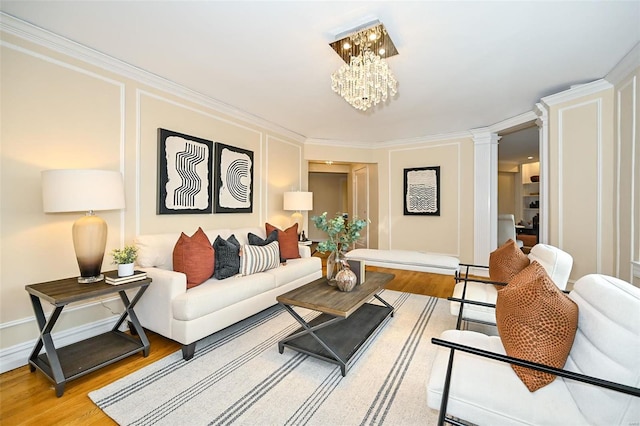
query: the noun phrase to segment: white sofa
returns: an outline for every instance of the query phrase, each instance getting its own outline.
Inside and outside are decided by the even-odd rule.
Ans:
[[[186,274],[173,271],[173,249],[181,233],[139,235],[134,241],[138,251],[137,268],[144,271],[153,281],[136,306],[135,311],[143,327],[182,344],[183,359],[187,360],[193,358],[196,341],[276,304],[277,296],[321,277],[322,273],[321,258],[311,257],[309,246],[299,246],[301,258],[288,260],[285,264],[267,271],[245,276],[238,275],[222,280],[212,278],[197,286],[187,290]],[[218,235],[226,239],[233,234],[241,244],[248,244],[247,236],[250,232],[265,239],[265,228],[252,227],[248,228],[204,230],[212,244]]]
[[[446,414],[479,425],[635,425],[640,419],[640,289],[619,279],[603,275],[592,274],[579,278],[569,296],[578,306],[578,328],[564,370],[632,387],[629,394],[616,391],[559,376],[551,383],[531,393],[521,381],[508,363],[469,353],[458,347],[453,358],[451,381],[447,399]],[[450,348],[439,347],[428,379],[427,402],[430,408],[440,410],[447,371],[450,360]],[[466,330],[447,330],[441,336],[441,340],[502,355],[506,352],[500,338]]]

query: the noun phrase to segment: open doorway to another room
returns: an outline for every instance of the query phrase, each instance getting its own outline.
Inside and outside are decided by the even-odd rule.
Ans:
[[[498,146],[498,214],[499,220],[506,215],[513,215],[517,239],[522,242],[523,251],[528,252],[533,246],[539,242],[540,216],[540,177],[539,130],[536,125],[508,133],[502,134]],[[498,246],[504,243],[498,235]]]
[[[309,227],[308,238],[315,242],[326,240],[326,234],[315,227],[310,219],[327,211],[329,217],[333,217],[337,214],[347,213],[350,219],[356,217],[369,221],[368,225],[361,233],[361,237],[355,244],[355,248],[378,248],[378,181],[377,164],[322,162],[309,161],[308,190],[313,193],[313,210],[309,212]]]

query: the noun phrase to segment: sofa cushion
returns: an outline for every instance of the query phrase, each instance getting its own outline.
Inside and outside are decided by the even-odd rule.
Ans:
[[[197,228],[199,229],[190,237],[182,232],[175,246],[173,252],[173,270],[184,273],[187,278],[187,288],[193,288],[212,277],[214,270],[214,250],[209,240],[201,228]]]
[[[322,270],[322,260],[318,257],[305,257],[307,258],[291,259],[284,264],[277,268],[268,270],[264,272],[274,277],[276,287],[289,284],[299,279],[308,277],[310,275]],[[306,282],[310,282],[308,278]]]
[[[496,325],[507,355],[559,368],[563,368],[571,349],[577,328],[578,318],[578,307],[570,298],[560,291],[547,274],[545,270],[538,262],[534,261],[514,277],[507,286],[498,291],[496,306]],[[556,379],[554,375],[517,366],[511,366],[532,393]]]
[[[510,239],[497,249],[490,253],[489,266],[489,275],[492,281],[507,283],[518,273],[528,266],[530,262],[528,257],[519,248],[514,240]],[[500,289],[500,285],[495,288]]]
[[[536,261],[542,265],[551,279],[561,290],[565,290],[572,268],[573,260],[572,256],[556,247],[544,244],[536,244],[531,250],[527,257],[532,261]]]
[[[279,250],[279,245],[278,241],[274,241],[264,246],[250,245],[242,245],[242,253],[240,257],[241,262],[240,269],[240,273],[243,275],[249,275],[278,267],[280,263]]]
[[[227,240],[219,236],[214,240],[213,247],[215,251],[215,262],[214,277],[219,280],[220,280],[230,277],[239,273],[240,265],[240,258],[239,254],[240,248],[240,244],[235,237],[236,236],[232,234]]]
[[[173,299],[172,308],[174,319],[180,321],[189,321],[198,319],[211,313],[262,294],[275,288],[273,277],[265,273],[259,273],[245,276],[238,275],[222,280],[211,279],[197,287],[178,295]],[[274,295],[273,303],[276,303]]]
[[[278,233],[278,240],[280,247],[280,257],[282,261],[286,261],[288,259],[300,258],[298,246],[298,235],[297,231],[298,227],[297,223],[283,231],[266,222],[265,226],[267,235],[271,234],[276,229]]]

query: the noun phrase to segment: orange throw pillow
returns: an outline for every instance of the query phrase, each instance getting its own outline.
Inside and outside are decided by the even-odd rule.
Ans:
[[[281,260],[300,258],[298,243],[298,233],[297,231],[298,227],[297,223],[283,231],[266,222],[265,226],[267,235],[270,235],[273,230],[278,230],[278,241],[280,249],[280,256]]]
[[[542,266],[534,260],[530,265],[514,277],[507,286],[498,292],[496,306],[496,325],[507,355],[558,368],[563,368],[572,346],[577,329],[578,319],[578,306],[553,283]],[[529,368],[511,365],[514,371],[532,393],[555,380],[555,375],[534,370]]]
[[[507,283],[518,273],[528,266],[530,262],[529,258],[518,247],[515,241],[510,239],[490,254],[489,265],[489,276],[492,281]],[[504,286],[495,286],[499,291]]]
[[[208,238],[202,229],[198,227],[198,230],[190,237],[182,233],[175,245],[173,253],[173,267],[174,271],[185,273],[187,278],[187,289],[192,288],[206,281],[213,275],[214,269],[214,250]]]

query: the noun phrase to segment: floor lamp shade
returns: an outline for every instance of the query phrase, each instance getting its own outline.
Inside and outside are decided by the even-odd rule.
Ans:
[[[107,236],[107,224],[103,219],[95,215],[94,211],[123,209],[125,205],[123,180],[120,172],[101,170],[77,169],[64,169],[42,171],[42,183],[43,211],[49,213],[86,211],[86,215],[74,222],[72,232],[74,247],[80,272],[79,282],[88,283],[95,282],[103,279],[101,271]]]

